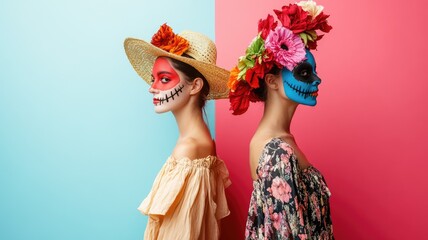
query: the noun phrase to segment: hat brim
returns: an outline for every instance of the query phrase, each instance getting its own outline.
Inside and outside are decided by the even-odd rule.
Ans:
[[[155,60],[159,57],[167,57],[175,59],[188,64],[192,66],[200,72],[207,80],[210,86],[210,91],[206,99],[220,99],[228,97],[229,89],[227,88],[227,84],[229,76],[229,71],[212,64],[207,63],[190,58],[181,56],[167,52],[141,39],[127,38],[124,43],[125,52],[131,64],[140,77],[149,84],[151,84],[151,74]]]

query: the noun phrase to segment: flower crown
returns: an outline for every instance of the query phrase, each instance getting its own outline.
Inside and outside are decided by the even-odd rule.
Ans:
[[[329,15],[324,14],[323,7],[318,5],[312,0],[302,1],[296,3],[283,6],[281,10],[273,10],[282,26],[277,26],[278,22],[274,20],[273,16],[269,14],[266,19],[260,19],[258,26],[258,34],[246,50],[246,54],[240,57],[237,64],[231,71],[228,83],[228,88],[230,89],[229,98],[231,105],[230,109],[235,116],[243,113],[248,109],[250,100],[252,102],[262,101],[252,90],[259,88],[259,80],[275,66],[281,69],[284,67],[291,71],[301,62],[305,60],[306,49],[317,49],[317,41],[324,37],[317,32],[318,30],[327,33],[333,28],[326,22]]]

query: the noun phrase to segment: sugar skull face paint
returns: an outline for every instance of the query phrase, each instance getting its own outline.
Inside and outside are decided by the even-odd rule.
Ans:
[[[155,112],[160,113],[174,110],[178,108],[188,101],[190,94],[190,88],[185,80],[180,75],[172,66],[168,59],[163,57],[159,57],[155,61],[152,72],[152,84],[149,91],[153,94],[153,103],[155,108]]]
[[[289,71],[287,68],[283,68],[281,72],[284,88],[285,93],[288,98],[293,101],[304,105],[315,106],[317,102],[316,98],[318,95],[318,86],[321,82],[321,79],[317,76],[316,71],[316,65],[314,57],[309,50],[306,50],[306,56],[307,60],[303,61],[294,68],[293,71]]]

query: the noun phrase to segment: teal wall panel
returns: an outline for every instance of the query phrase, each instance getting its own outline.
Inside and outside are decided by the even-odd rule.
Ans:
[[[123,41],[127,36],[149,40],[160,25],[166,22],[177,32],[188,29],[202,32],[214,39],[214,1],[147,1],[126,0],[102,1],[98,0],[48,1],[13,0],[1,2],[0,7],[0,150],[0,239],[59,239],[63,240],[88,239],[142,239],[147,218],[139,213],[136,208],[149,191],[154,177],[173,148],[178,134],[173,116],[169,113],[159,115],[154,113],[152,103],[147,84],[139,78],[130,65],[123,50]],[[209,124],[214,133],[214,103],[210,102],[207,108]]]

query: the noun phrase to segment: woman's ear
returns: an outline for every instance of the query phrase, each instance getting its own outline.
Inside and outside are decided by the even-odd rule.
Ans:
[[[279,76],[277,75],[272,74],[268,73],[269,74],[266,74],[264,79],[267,87],[270,89],[277,90],[279,87],[278,80],[279,82]]]
[[[192,83],[190,94],[190,95],[194,95],[200,92],[203,87],[204,83],[202,79],[198,77],[197,79],[196,77]]]

